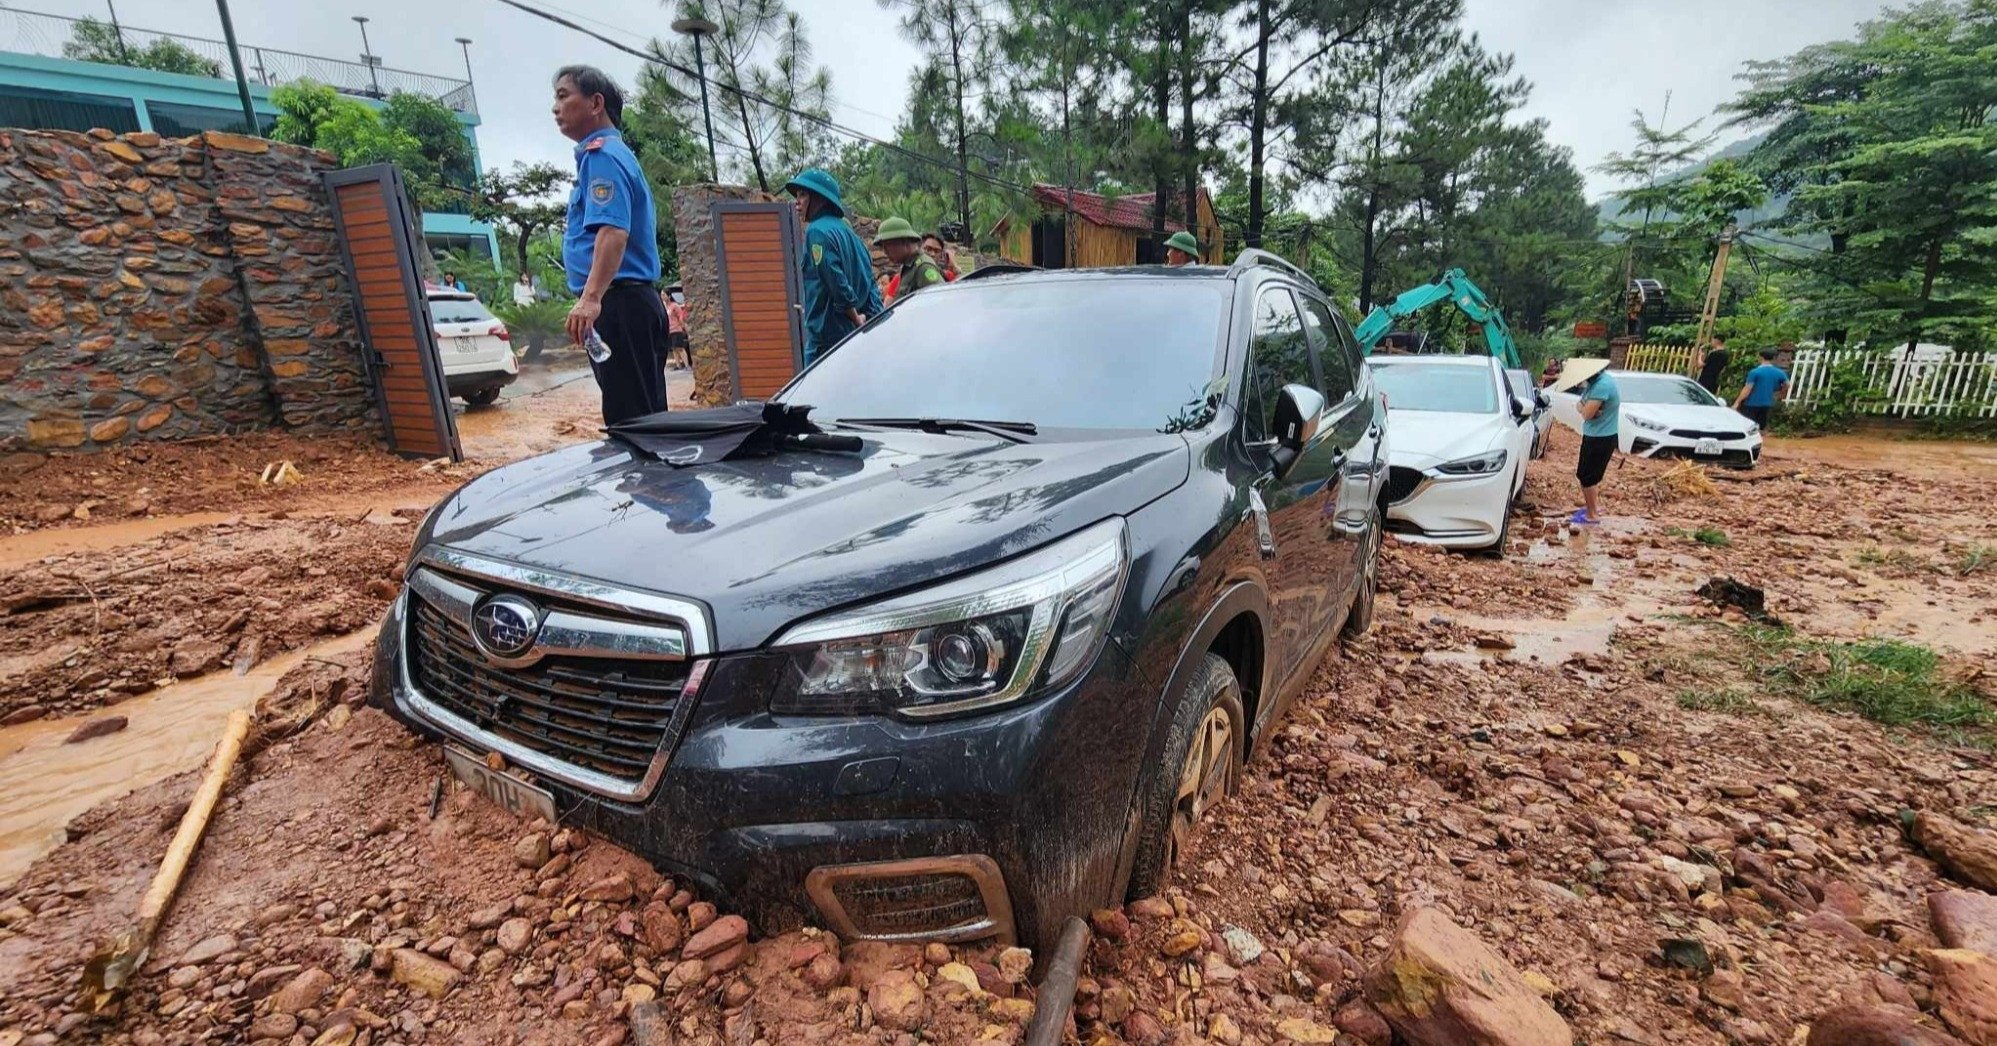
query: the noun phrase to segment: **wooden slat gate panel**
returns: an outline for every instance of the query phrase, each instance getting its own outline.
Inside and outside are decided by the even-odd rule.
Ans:
[[[463,459],[418,264],[421,241],[398,168],[388,163],[328,172],[323,176],[334,205],[335,220],[356,305],[358,326],[366,347],[364,358],[391,449],[413,457]]]
[[[732,394],[737,399],[764,399],[778,391],[801,369],[803,337],[797,225],[794,206],[787,203],[747,202],[717,202],[712,206],[723,320],[731,366]]]

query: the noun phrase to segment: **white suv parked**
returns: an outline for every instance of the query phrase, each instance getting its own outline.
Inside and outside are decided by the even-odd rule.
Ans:
[[[503,387],[517,379],[518,369],[507,329],[472,293],[436,287],[425,288],[448,394],[464,398],[472,406],[487,406],[497,400]]]
[[[1366,361],[1386,399],[1392,436],[1387,491],[1387,530],[1403,540],[1503,554],[1513,500],[1522,485],[1537,434],[1530,403],[1519,401],[1499,361],[1487,355],[1376,355]]]

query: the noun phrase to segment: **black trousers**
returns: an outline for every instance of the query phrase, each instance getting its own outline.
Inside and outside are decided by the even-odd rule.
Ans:
[[[668,321],[658,293],[646,284],[613,285],[604,295],[602,309],[594,327],[611,351],[610,358],[600,363],[592,360],[591,367],[602,396],[602,414],[606,425],[667,410],[664,358],[668,335]]]
[[[1765,430],[1769,427],[1770,419],[1773,410],[1772,406],[1743,406],[1738,412],[1755,423],[1760,428]]]

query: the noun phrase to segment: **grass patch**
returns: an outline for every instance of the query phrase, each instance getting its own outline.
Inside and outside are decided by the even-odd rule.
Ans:
[[[1760,705],[1747,696],[1731,689],[1695,689],[1682,690],[1676,697],[1676,702],[1682,709],[1733,714],[1757,714],[1765,711]]]
[[[1869,546],[1858,551],[1854,556],[1854,562],[1861,566],[1914,569],[1927,565],[1920,557],[1904,549],[1882,549],[1876,546]]]
[[[1820,707],[1850,711],[1889,727],[1918,727],[1985,746],[1996,744],[1997,712],[1988,696],[1966,683],[1948,676],[1937,653],[1926,647],[1900,640],[1875,638],[1854,642],[1806,639],[1786,629],[1747,624],[1733,629],[1751,648],[1759,679],[1769,691]]]
[[[1968,576],[1997,567],[1997,547],[1977,544],[1969,546],[1959,557],[1956,566],[1957,576]]]
[[[1690,531],[1674,526],[1666,529],[1667,536],[1688,538],[1701,544],[1714,547],[1725,547],[1731,545],[1731,539],[1723,529],[1710,526],[1703,526]]]

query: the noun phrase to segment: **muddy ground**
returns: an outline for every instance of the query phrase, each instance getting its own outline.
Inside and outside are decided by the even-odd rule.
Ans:
[[[1824,1011],[1851,998],[1937,1008],[1926,893],[1947,883],[1898,818],[1908,808],[1997,827],[1991,700],[1997,599],[1997,461],[1985,446],[1778,441],[1755,473],[1711,475],[1629,460],[1609,474],[1606,526],[1578,533],[1548,518],[1570,509],[1571,432],[1533,472],[1503,561],[1392,546],[1375,633],[1335,653],[1202,834],[1163,899],[1100,915],[1076,1006],[1079,1042],[1329,1042],[1385,1042],[1362,989],[1409,911],[1436,908],[1496,949],[1586,1043],[1792,1043]],[[357,702],[365,671],[364,626],[387,598],[416,512],[476,467],[589,434],[587,385],[546,380],[483,423],[499,448],[439,477],[387,456],[352,450],[303,474],[392,477],[348,496],[333,483],[278,495],[240,480],[257,455],[190,464],[201,499],[167,503],[241,519],[149,519],[135,532],[55,514],[0,546],[9,567],[0,654],[0,708],[38,697],[47,717],[0,731],[0,834],[18,860],[0,867],[0,1042],[855,1042],[1017,1040],[1033,1006],[1022,956],[993,949],[857,945],[809,931],[767,940],[604,841],[512,819],[444,780],[438,755]],[[227,707],[257,698],[313,725],[269,743],[238,773],[143,976],[115,1015],[79,1012],[80,962],[136,905]],[[1857,642],[1885,636],[1934,653],[1913,691],[1956,703],[1887,725],[1911,705],[1873,704],[1838,671]],[[189,753],[152,762],[129,795],[93,749],[151,730]],[[58,780],[68,764],[92,809],[6,802],[11,773]],[[1782,634],[1694,592],[1715,576],[1760,588]],[[227,648],[184,681],[135,697],[174,672],[175,645],[198,638]],[[125,730],[64,746],[77,725],[123,713]],[[101,505],[128,499],[134,475],[106,466]],[[264,663],[238,679],[232,661],[255,633]]]

